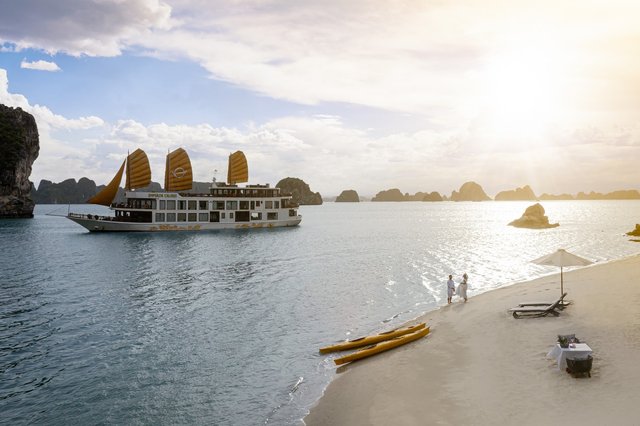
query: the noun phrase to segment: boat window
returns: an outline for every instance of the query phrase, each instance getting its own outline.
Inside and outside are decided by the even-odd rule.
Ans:
[[[232,219],[234,218],[234,213],[232,212],[229,213],[229,218]]]
[[[166,221],[169,222],[176,222],[176,213],[167,213],[166,216]]]
[[[186,213],[178,213],[177,217],[177,221],[180,222],[186,222]]]
[[[249,202],[247,201],[241,201],[239,202],[240,208],[240,210],[248,210],[249,208]]]
[[[297,213],[295,209],[290,209],[289,211],[289,215],[290,217],[294,217],[297,216]]]
[[[251,220],[262,220],[262,213],[260,212],[252,212],[251,215]]]
[[[191,222],[196,222],[197,220],[197,213],[188,213],[188,221]]]
[[[256,207],[260,207],[261,206],[261,202],[262,201],[258,200],[254,203],[256,203]]]
[[[225,212],[221,212],[221,219],[225,219],[226,215],[226,214]]]
[[[249,222],[250,220],[250,212],[248,211],[238,211],[236,212],[235,213],[235,222]]]
[[[274,207],[275,209],[279,209],[280,208],[279,203],[280,205],[279,201],[275,200],[277,201],[274,201]]]
[[[159,210],[166,210],[166,200],[159,200]]]
[[[267,220],[277,220],[278,216],[278,213],[276,212],[268,212],[267,215]]]
[[[250,209],[253,210],[255,209],[255,201],[251,201],[250,204]]]
[[[208,202],[206,201],[199,201],[199,210],[208,210]]]
[[[178,200],[178,210],[186,210],[186,201],[184,200]]]
[[[225,209],[225,205],[224,201],[213,201],[213,210],[223,210]]]
[[[229,210],[236,210],[238,207],[238,202],[236,201],[227,201],[226,204],[226,209]]]
[[[268,209],[272,209],[273,207],[273,202],[271,201],[266,201],[265,204],[265,208]]]
[[[158,222],[164,222],[165,220],[165,213],[156,213],[156,217],[155,221]]]
[[[176,201],[174,200],[167,200],[167,210],[175,210],[176,208]]]
[[[287,208],[288,206],[288,200],[286,199],[281,199],[281,204],[282,208]]]
[[[197,210],[197,201],[195,200],[189,200],[188,203],[188,209],[191,210]]]
[[[210,211],[210,221],[213,222],[219,222],[220,220],[220,213],[216,211],[212,211],[211,213]]]
[[[209,220],[209,214],[207,213],[199,213],[198,216],[198,221],[203,222],[208,222]]]

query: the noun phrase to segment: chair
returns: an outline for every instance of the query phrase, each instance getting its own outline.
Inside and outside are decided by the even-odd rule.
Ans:
[[[587,358],[579,359],[566,358],[567,366],[566,371],[574,377],[586,374],[591,377],[590,372],[592,368],[593,357],[588,354]]]
[[[514,318],[531,317],[541,317],[546,316],[550,314],[554,316],[559,316],[558,310],[562,301],[562,297],[550,305],[528,306],[520,306],[507,310],[512,313]]]
[[[541,302],[537,303],[522,303],[518,304],[518,307],[541,306],[549,306],[553,304],[555,302]],[[560,299],[559,299],[561,303],[560,303],[559,307],[560,309],[572,303],[569,301],[564,302],[564,298],[569,294],[565,292],[561,297]]]

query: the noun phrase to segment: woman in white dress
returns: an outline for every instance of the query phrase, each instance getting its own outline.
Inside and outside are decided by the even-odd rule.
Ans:
[[[467,297],[468,279],[468,275],[465,273],[463,276],[463,281],[459,284],[457,292],[458,296],[464,299],[464,302],[467,302]]]

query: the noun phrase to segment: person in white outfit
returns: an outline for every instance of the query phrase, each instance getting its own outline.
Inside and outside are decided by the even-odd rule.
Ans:
[[[455,284],[452,278],[453,278],[452,275],[449,275],[449,279],[447,282],[447,288],[448,304],[452,304],[452,297],[455,292]]]
[[[468,280],[468,276],[465,272],[463,276],[463,281],[459,284],[457,292],[459,297],[463,298],[465,303],[467,302],[467,298]]]

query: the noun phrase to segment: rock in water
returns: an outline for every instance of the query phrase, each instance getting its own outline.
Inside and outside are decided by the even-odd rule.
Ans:
[[[626,235],[631,236],[640,236],[640,224],[636,224],[635,229],[627,233]]]
[[[0,218],[32,218],[35,204],[30,195],[32,185],[29,179],[32,170],[32,166],[39,153],[39,139],[37,127],[34,117],[20,108],[13,108],[0,104]]]
[[[360,201],[358,193],[354,190],[345,190],[336,198],[335,202],[358,202]]]
[[[280,188],[283,192],[292,194],[292,201],[300,205],[321,205],[323,202],[320,192],[311,192],[309,185],[302,180],[297,178],[288,177],[279,181],[276,185],[276,187]]]
[[[558,227],[560,223],[550,224],[548,218],[545,214],[545,210],[541,204],[537,203],[528,207],[520,218],[513,221],[508,224],[510,226],[525,228],[539,229],[548,228]]]

